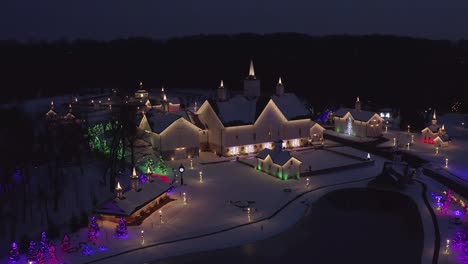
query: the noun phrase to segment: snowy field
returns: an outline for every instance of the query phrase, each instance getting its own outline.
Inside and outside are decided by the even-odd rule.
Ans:
[[[428,165],[434,170],[468,187],[468,164],[467,160],[468,152],[468,128],[462,126],[461,124],[468,115],[450,113],[438,117],[438,124],[444,124],[447,132],[452,139],[447,148],[439,148],[437,153],[435,145],[423,143],[422,139],[422,135],[419,131],[408,133],[408,132],[389,130],[388,133],[384,133],[384,136],[390,140],[378,146],[380,147],[389,147],[393,146],[395,138],[399,147],[402,151],[408,152],[421,157],[427,160],[432,164]],[[445,167],[445,160],[448,159],[448,168]],[[408,150],[407,143],[411,144]],[[412,142],[412,134],[414,137],[414,142]]]
[[[253,201],[250,222],[269,216],[287,202],[298,194],[307,190],[305,179],[297,180],[282,181],[236,162],[232,162],[200,166],[195,158],[191,169],[189,160],[182,161],[187,169],[184,175],[184,181],[187,185],[176,189],[171,196],[177,200],[170,203],[163,208],[163,217],[164,223],[160,223],[159,213],[155,213],[146,219],[141,227],[129,227],[129,238],[122,240],[115,239],[113,235],[116,224],[106,223],[100,223],[102,235],[98,239],[98,245],[104,245],[109,250],[101,252],[97,250],[93,255],[85,257],[78,253],[61,256],[67,263],[81,263],[142,246],[141,230],[144,230],[144,245],[198,235],[224,229],[249,222],[248,214],[240,208],[229,203],[229,201],[244,203],[248,201]],[[126,263],[143,262],[165,257],[201,250],[239,245],[281,232],[296,222],[304,212],[305,206],[299,202],[306,199],[301,199],[294,202],[273,219],[268,221],[264,224],[265,232],[259,232],[259,226],[254,225],[245,227],[213,236],[201,238],[200,242],[188,241],[150,248],[130,254],[132,260],[128,259],[126,255],[98,263]],[[310,181],[312,189],[331,184],[361,179],[374,176],[380,172],[382,168],[383,160],[377,159],[375,166],[343,172],[311,177]],[[73,235],[73,243],[76,244],[80,241],[87,241],[86,233],[88,229],[82,229],[78,238]],[[323,195],[329,188],[307,194],[307,198]],[[181,198],[182,191],[186,193],[188,203],[184,204]],[[168,162],[171,167],[177,168],[181,161]],[[199,171],[203,171],[203,182],[200,182]],[[282,192],[286,188],[291,188],[293,192]]]

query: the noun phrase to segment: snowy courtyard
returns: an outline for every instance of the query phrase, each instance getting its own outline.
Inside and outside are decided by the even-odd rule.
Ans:
[[[71,254],[58,254],[59,258],[68,263],[79,263],[95,260],[119,253],[153,244],[207,234],[267,218],[299,194],[308,190],[330,185],[372,177],[379,173],[382,167],[382,160],[377,158],[375,166],[342,172],[310,177],[310,186],[306,186],[306,179],[283,181],[252,169],[248,166],[232,161],[207,165],[199,165],[197,159],[193,159],[191,168],[189,159],[182,161],[187,170],[183,175],[185,186],[177,186],[175,190],[170,193],[171,197],[177,199],[162,208],[162,221],[159,213],[155,213],[148,217],[141,226],[128,226],[129,236],[124,239],[118,239],[114,237],[115,223],[98,221],[101,226],[101,233],[97,240],[97,245],[93,247],[93,253],[89,256],[84,256],[79,252]],[[256,240],[256,236],[247,236],[242,232],[237,234],[232,232],[226,232],[226,237],[220,240],[216,239],[202,238],[205,242],[197,247],[187,247],[187,242],[181,242],[173,243],[174,247],[167,245],[144,249],[145,253],[140,255],[139,251],[132,253],[140,256],[137,262],[143,262],[173,255],[183,254],[203,248],[224,247],[241,243],[246,240]],[[264,224],[265,232],[258,235],[264,236],[282,231],[296,222],[304,212],[305,207],[297,200],[285,208],[281,213]],[[72,243],[87,242],[87,228],[82,228],[78,236],[72,235]],[[117,259],[112,258],[98,263],[126,263],[126,257],[121,256]],[[172,161],[168,164],[175,169],[180,165],[181,161]],[[325,193],[323,188],[316,192],[312,192],[307,196]],[[186,193],[186,204],[183,200],[183,193]],[[250,208],[250,215],[246,209],[247,204]],[[292,189],[286,193],[284,189]],[[231,239],[232,234],[237,238]],[[154,250],[160,248],[165,250]]]

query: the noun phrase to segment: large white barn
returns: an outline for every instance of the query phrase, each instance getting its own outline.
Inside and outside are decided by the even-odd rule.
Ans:
[[[365,111],[361,109],[361,103],[358,96],[357,98],[354,109],[346,108],[341,108],[333,113],[333,120],[336,132],[345,134],[350,136],[363,137],[378,137],[382,135],[382,128],[384,119],[376,113],[369,111]]]
[[[161,113],[154,113],[149,117],[143,117],[139,127],[151,134],[151,141],[153,148],[159,151],[167,158],[181,158],[185,155],[192,156],[201,151],[211,151],[221,155],[227,156],[256,153],[266,148],[271,148],[274,141],[283,140],[283,148],[294,148],[323,141],[323,127],[311,120],[310,112],[302,101],[295,94],[285,93],[281,77],[276,87],[276,93],[271,96],[260,95],[260,80],[256,78],[252,61],[251,63],[248,76],[244,81],[244,94],[231,97],[227,97],[227,91],[222,82],[217,92],[218,96],[217,100],[206,100],[197,111],[175,111],[170,113],[169,108],[158,109]]]

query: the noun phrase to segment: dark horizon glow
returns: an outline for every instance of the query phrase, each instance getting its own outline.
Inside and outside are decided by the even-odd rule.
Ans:
[[[355,35],[382,34],[439,39],[468,39],[468,2],[460,0],[448,1],[422,0],[384,0],[380,1],[364,0],[351,1],[341,0],[324,1],[296,0],[287,1],[271,0],[248,0],[226,1],[205,0],[197,1],[168,1],[146,0],[135,1],[113,0],[72,0],[68,1],[52,0],[3,0],[0,7],[0,39],[14,39],[23,41],[36,40],[52,40],[84,38],[103,40],[141,36],[162,39],[180,36],[204,34],[231,34],[245,32],[257,33],[288,32],[295,32],[313,35],[348,34]]]

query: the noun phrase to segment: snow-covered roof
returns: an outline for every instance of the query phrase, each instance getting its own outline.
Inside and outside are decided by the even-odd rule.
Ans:
[[[50,118],[54,118],[58,115],[57,114],[54,110],[50,109],[46,114],[47,117]]]
[[[431,125],[422,130],[423,131],[427,129],[431,131],[433,133],[437,133],[439,131],[440,127],[439,125],[435,124],[431,124]]]
[[[75,116],[70,112],[68,112],[64,117],[65,120],[70,120],[75,119]]]
[[[267,148],[266,148],[256,155],[256,158],[265,159],[266,159],[268,155],[272,159],[273,163],[282,166],[288,162],[291,158],[293,158],[288,151],[278,151]]]
[[[147,118],[151,127],[153,133],[158,133],[158,134],[162,132],[178,119],[182,118],[186,118],[186,113],[185,116],[178,112],[170,113],[165,113],[153,111],[151,111],[152,113],[149,117],[147,114]]]
[[[447,142],[450,141],[450,137],[446,134],[443,134],[438,136],[433,140],[437,141],[435,140],[439,140],[443,142]]]
[[[168,183],[161,180],[155,178],[154,182],[148,183],[140,183],[141,191],[137,192],[132,190],[127,191],[122,195],[126,198],[122,200],[115,198],[102,204],[102,205],[94,211],[97,213],[124,216],[129,216],[142,207],[163,194],[172,186],[170,182]]]
[[[285,94],[280,96],[274,95],[270,97],[276,105],[287,119],[290,120],[300,117],[310,116],[310,113],[303,102],[294,94],[290,93]]]
[[[238,121],[244,124],[252,124],[255,122],[256,114],[256,110],[257,98],[253,99],[248,99],[242,95],[238,95],[233,97],[226,101],[220,102],[216,102],[218,110],[218,115],[223,124],[234,123],[232,122]]]
[[[356,109],[346,108],[341,108],[334,112],[334,116],[341,117],[343,117],[349,112],[355,121],[356,120],[366,122],[370,120],[376,113],[369,111],[362,110],[358,111]]]
[[[188,119],[189,117],[190,122],[199,128],[204,130],[205,129],[206,129],[205,125],[203,124],[199,118],[199,115],[196,114],[190,111],[187,111]]]

